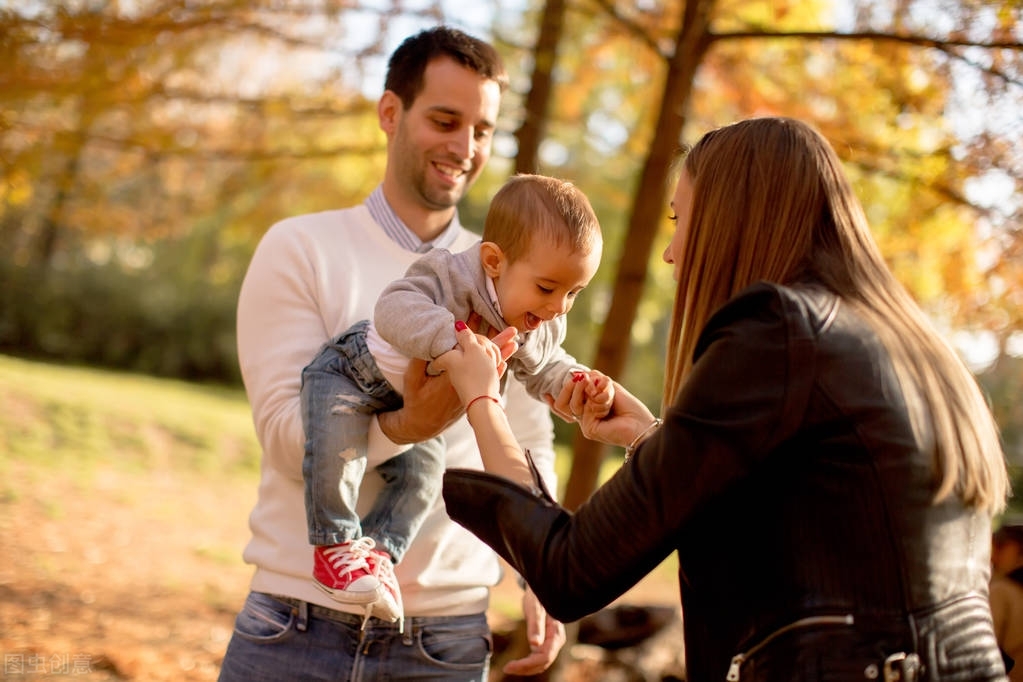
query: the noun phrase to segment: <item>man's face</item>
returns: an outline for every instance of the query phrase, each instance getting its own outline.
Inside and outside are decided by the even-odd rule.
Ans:
[[[424,76],[424,87],[407,111],[393,93],[385,93],[381,109],[381,125],[391,138],[388,153],[388,173],[393,181],[391,187],[402,195],[402,202],[412,202],[419,210],[440,211],[453,208],[477,178],[490,156],[501,96],[499,85],[448,58],[441,58],[428,63]],[[386,121],[384,105],[389,95],[393,102],[393,119]]]

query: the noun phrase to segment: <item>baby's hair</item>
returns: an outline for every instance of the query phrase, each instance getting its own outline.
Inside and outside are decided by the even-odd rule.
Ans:
[[[585,194],[571,183],[560,179],[535,174],[518,174],[511,177],[493,198],[486,217],[482,239],[498,245],[511,263],[528,254],[534,236],[540,236],[546,244],[557,248],[568,246],[573,253],[589,254],[602,240],[599,223],[590,203]]]

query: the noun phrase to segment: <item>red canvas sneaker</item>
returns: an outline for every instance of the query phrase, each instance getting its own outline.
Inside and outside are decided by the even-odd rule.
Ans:
[[[367,560],[371,567],[373,575],[379,580],[381,586],[380,597],[373,605],[373,615],[389,622],[399,621],[399,631],[403,632],[404,619],[402,598],[398,582],[393,569],[393,563],[389,554],[383,551],[373,549]]]
[[[374,573],[378,569],[368,561],[375,543],[370,537],[364,537],[352,541],[335,545],[315,546],[313,576],[316,585],[336,601],[351,604],[368,605],[378,600],[381,592],[381,583]]]

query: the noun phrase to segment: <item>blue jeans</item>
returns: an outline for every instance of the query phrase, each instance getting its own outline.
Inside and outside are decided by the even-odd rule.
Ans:
[[[487,682],[493,641],[484,615],[406,618],[404,634],[399,633],[397,624],[370,618],[365,630],[360,630],[362,617],[286,598],[251,592],[239,616],[220,671],[219,682],[268,682],[316,680],[333,680],[339,682],[371,682],[387,680],[431,680],[449,682]]]
[[[367,321],[361,321],[323,348],[317,356],[302,372],[301,407],[306,440],[303,470],[309,542],[314,545],[331,545],[346,542],[367,535],[397,563],[401,559],[428,512],[439,496],[444,464],[444,443],[442,437],[430,439],[376,466],[385,484],[363,520],[355,512],[360,485],[365,472],[370,420],[376,412],[399,409],[403,403],[401,396],[384,377],[366,346]]]

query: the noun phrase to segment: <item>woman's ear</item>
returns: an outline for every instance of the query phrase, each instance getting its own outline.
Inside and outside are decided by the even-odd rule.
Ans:
[[[485,241],[481,243],[481,251],[480,256],[482,265],[485,273],[491,278],[497,278],[501,273],[506,259],[504,254],[500,247],[492,242]]]

